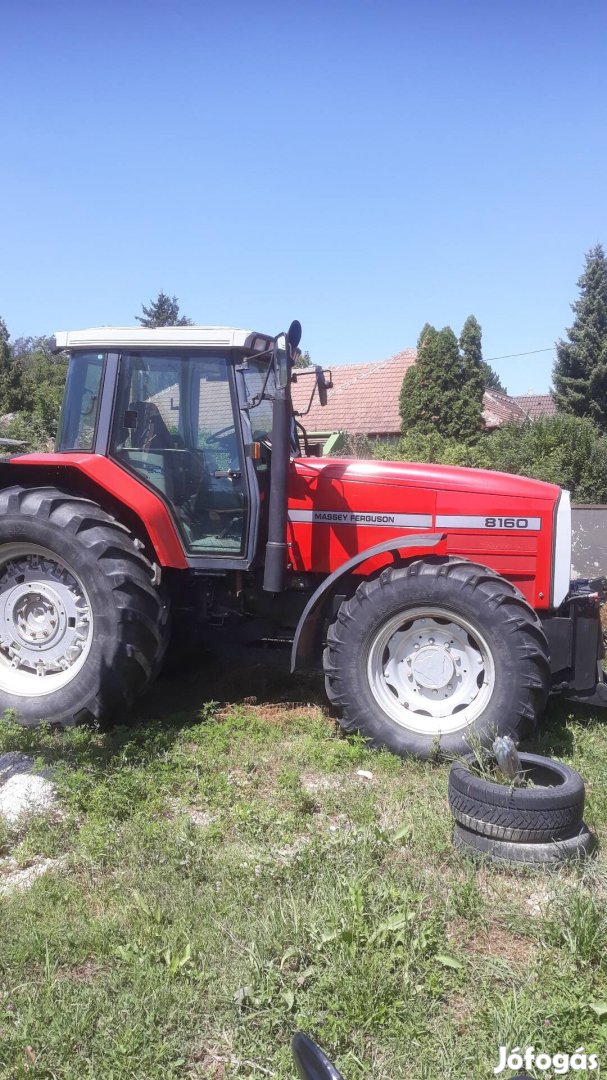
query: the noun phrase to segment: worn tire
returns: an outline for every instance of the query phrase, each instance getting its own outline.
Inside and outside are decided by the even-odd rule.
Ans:
[[[583,823],[575,835],[562,840],[545,843],[518,843],[499,840],[473,832],[456,823],[454,827],[453,841],[455,848],[465,854],[487,858],[500,862],[521,865],[547,865],[582,859],[593,852],[595,839]]]
[[[454,819],[469,830],[497,839],[522,843],[541,843],[568,838],[580,829],[583,819],[585,796],[584,782],[580,774],[566,765],[538,755],[521,753],[520,758],[524,771],[537,786],[526,788],[497,784],[483,778],[468,768],[474,761],[474,754],[453,763],[450,771],[448,793],[449,803]]]
[[[88,595],[92,619],[87,656],[70,681],[50,693],[11,692],[10,662],[0,649],[0,713],[7,709],[14,710],[19,723],[32,726],[43,721],[69,726],[79,722],[121,718],[155,674],[166,646],[168,610],[151,565],[129,531],[93,502],[50,487],[36,488],[11,487],[0,492],[0,566],[4,553],[21,546],[45,549],[78,578]],[[3,581],[4,570],[0,568],[0,605],[7,604],[8,586]]]
[[[341,604],[334,622],[329,626],[323,660],[327,696],[338,712],[342,727],[348,732],[360,732],[373,746],[383,746],[398,754],[426,758],[441,755],[457,756],[467,749],[470,734],[487,746],[497,734],[511,736],[516,742],[534,726],[547,701],[550,678],[547,640],[537,615],[513,585],[489,569],[463,560],[435,559],[413,561],[404,568],[388,568],[374,579],[362,581],[351,598]],[[402,708],[397,721],[380,704],[372,688],[368,667],[374,644],[384,628],[401,615],[405,626],[407,610],[418,612],[422,609],[438,610],[455,623],[459,617],[479,632],[490,650],[494,676],[489,699],[477,716],[464,717],[459,728],[445,732],[423,729],[425,720]]]

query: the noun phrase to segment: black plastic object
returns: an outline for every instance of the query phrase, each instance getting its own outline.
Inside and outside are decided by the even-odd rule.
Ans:
[[[342,1076],[320,1048],[310,1037],[301,1032],[297,1032],[293,1037],[291,1046],[294,1060],[300,1080],[343,1080]]]

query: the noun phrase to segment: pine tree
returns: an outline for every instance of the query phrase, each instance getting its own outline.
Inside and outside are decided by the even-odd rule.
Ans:
[[[143,315],[135,315],[136,320],[144,327],[152,328],[166,326],[179,326],[192,325],[192,321],[184,316],[180,316],[178,300],[175,296],[171,297],[160,291],[155,301],[150,301],[149,308],[142,304]]]
[[[578,282],[580,298],[571,305],[575,316],[573,324],[567,331],[568,341],[560,340],[556,345],[557,356],[553,370],[555,389],[554,396],[558,410],[579,416],[588,416],[598,423],[603,430],[607,430],[607,260],[602,245],[598,244],[585,255],[585,268]]]
[[[307,368],[311,366],[312,362],[310,354],[307,350],[302,353],[299,349],[297,351],[294,363],[294,368]]]
[[[506,389],[502,384],[498,375],[488,362],[483,359],[482,352],[482,329],[474,315],[470,315],[465,322],[460,337],[460,348],[465,358],[474,370],[475,364],[479,366],[483,374],[484,388],[506,393]]]
[[[419,337],[416,363],[409,368],[404,378],[400,399],[400,409],[404,434],[414,430],[428,434],[435,431],[447,437],[467,442],[475,440],[483,429],[482,402],[484,387],[483,373],[477,361],[460,353],[457,339],[450,326],[438,331],[427,323]]]

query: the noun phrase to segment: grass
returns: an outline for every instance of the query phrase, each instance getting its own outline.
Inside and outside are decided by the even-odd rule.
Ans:
[[[322,707],[314,682],[296,688],[311,704],[289,704],[280,672],[268,683],[267,664],[242,675],[246,690],[260,682],[265,704],[245,700],[235,684],[229,687],[232,704],[208,705],[207,696],[224,697],[219,674],[186,684],[163,682],[143,704],[138,721],[106,731],[26,731],[7,721],[0,724],[0,749],[22,749],[55,770],[61,816],[32,819],[0,834],[1,872],[48,858],[63,860],[26,890],[0,894],[0,1076],[12,1080],[59,1077],[63,1080],[146,1080],[207,1077],[293,1077],[288,1040],[298,1027],[314,1035],[348,1078],[486,1078],[498,1061],[498,1046],[533,1046],[551,1054],[584,1049],[607,1056],[607,867],[602,854],[588,866],[543,875],[469,863],[454,852],[446,797],[448,766],[401,761],[386,753],[370,752],[360,739],[344,739]],[[533,748],[557,755],[579,768],[588,783],[587,820],[604,844],[607,837],[607,724],[553,707]]]

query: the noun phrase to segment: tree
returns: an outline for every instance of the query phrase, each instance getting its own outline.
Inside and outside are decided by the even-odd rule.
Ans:
[[[15,361],[20,365],[22,372],[22,411],[32,418],[38,429],[43,432],[47,440],[55,440],[67,371],[67,353],[53,353],[51,338],[45,337],[16,339],[13,346]]]
[[[400,399],[400,410],[404,434],[414,431],[426,434],[436,431],[448,438],[469,442],[479,437],[483,427],[482,412],[484,385],[484,376],[478,360],[472,356],[461,354],[456,336],[450,326],[438,331],[427,323],[419,337],[416,363],[409,368],[403,381]]]
[[[598,244],[585,255],[585,269],[578,281],[580,296],[571,306],[575,316],[573,324],[567,331],[569,341],[559,340],[556,347],[557,355],[553,370],[555,389],[554,396],[558,410],[578,416],[592,418],[603,430],[607,430],[607,260],[602,245]]]
[[[23,402],[22,369],[15,357],[9,341],[10,337],[4,320],[0,317],[0,414],[12,413],[22,408]]]
[[[142,304],[143,315],[135,315],[136,320],[143,326],[150,328],[166,326],[179,326],[192,325],[192,321],[184,316],[180,316],[178,300],[175,296],[171,297],[160,291],[155,301],[151,300],[149,308]]]
[[[398,444],[373,444],[373,457],[390,460],[417,461],[485,469],[528,476],[558,485],[570,491],[577,502],[607,503],[607,436],[590,420],[560,413],[555,416],[541,417],[537,420],[505,424],[472,444],[446,437],[435,431],[427,434],[414,431],[404,434]]]
[[[311,366],[312,362],[309,351],[302,352],[297,349],[294,365],[295,368],[307,368]]]
[[[479,365],[483,373],[485,389],[495,390],[503,393],[507,392],[498,375],[488,362],[483,359],[482,352],[482,329],[474,315],[470,315],[465,322],[460,337],[460,348],[467,363],[472,366]]]

